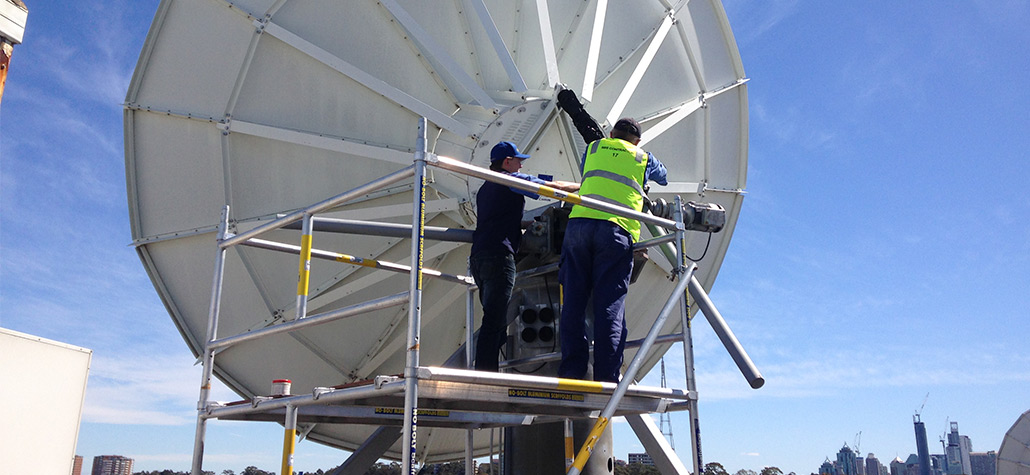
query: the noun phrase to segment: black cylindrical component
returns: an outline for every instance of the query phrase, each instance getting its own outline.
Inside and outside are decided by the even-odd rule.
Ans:
[[[555,314],[554,310],[550,307],[542,307],[538,313],[540,322],[545,323],[550,323],[554,321]]]
[[[532,308],[527,308],[522,311],[521,317],[523,324],[532,324],[536,322],[538,318],[538,314],[536,310]]]

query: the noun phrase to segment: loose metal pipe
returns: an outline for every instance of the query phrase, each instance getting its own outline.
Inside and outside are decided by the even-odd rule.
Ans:
[[[630,386],[668,316],[679,302],[689,281],[697,267],[692,263],[680,277],[680,280],[672,294],[653,324],[643,344],[634,357],[614,392],[577,455],[572,467],[568,470],[567,475],[578,475],[585,466],[595,445],[617,409],[618,405]]]
[[[696,278],[691,278],[689,287],[690,293],[730,354],[740,370],[752,388],[757,389],[764,385],[764,378],[758,370],[729,327],[700,283]]]
[[[757,389],[764,385],[764,380],[757,368],[724,320],[700,283],[696,278],[692,277],[688,288],[691,295],[723,344],[752,388]],[[676,265],[675,254],[669,243],[660,247],[670,262]],[[649,232],[656,236],[666,234],[655,226],[648,225]]]
[[[427,121],[425,117],[420,117],[416,150],[414,158],[414,187],[411,244],[410,303],[407,336],[406,365],[404,370],[405,382],[405,394],[403,432],[404,440],[408,445],[407,449],[402,449],[402,470],[409,475],[416,475],[417,423],[417,395],[418,383],[416,374],[419,363],[419,349],[422,285],[422,273],[424,242],[426,170],[426,133]]]
[[[205,441],[206,421],[201,412],[206,408],[210,393],[214,356],[214,349],[211,344],[217,335],[217,330],[221,296],[223,287],[224,265],[226,254],[226,248],[218,247],[216,255],[209,312],[207,337],[204,342],[202,379],[197,407],[198,415],[195,436],[195,443],[191,471],[191,475],[202,475],[202,467]],[[219,232],[219,240],[224,239],[228,232],[228,225],[229,207],[225,206],[222,211]]]
[[[414,167],[409,166],[370,182],[300,210],[296,211],[247,231],[219,241],[219,246],[223,249],[237,244],[268,231],[281,228],[288,224],[301,220],[305,214],[316,214],[327,209],[334,207],[376,190],[408,178],[414,174]]]

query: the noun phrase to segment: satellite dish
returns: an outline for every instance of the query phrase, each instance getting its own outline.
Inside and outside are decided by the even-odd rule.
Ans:
[[[1012,426],[1006,434],[997,455],[997,475],[1030,475],[1030,410],[1022,414]]]
[[[721,234],[689,236],[689,256],[705,256],[695,277],[710,290],[733,233],[745,186],[748,127],[746,81],[733,37],[719,0],[612,2],[462,0],[448,3],[395,0],[358,2],[259,0],[162,0],[127,93],[125,109],[126,174],[133,241],[145,269],[190,350],[199,355],[206,337],[217,228],[223,207],[229,205],[231,230],[239,233],[412,164],[419,117],[430,120],[428,147],[434,153],[485,167],[491,145],[509,139],[533,156],[523,171],[578,181],[583,141],[554,105],[555,84],[562,83],[582,94],[590,113],[609,126],[620,116],[632,116],[643,124],[645,147],[668,165],[670,186],[653,188],[651,199],[675,196],[723,205],[728,221]],[[403,372],[407,309],[396,307],[321,326],[240,344],[216,355],[215,375],[241,396],[265,395],[272,379],[291,378],[294,395],[314,388]],[[218,337],[230,336],[294,318],[297,256],[238,246],[228,252]],[[407,275],[318,261],[312,264],[309,313],[321,312],[408,290]],[[421,364],[439,365],[463,344],[464,287],[428,280],[423,293]],[[474,195],[481,181],[431,169],[427,208],[430,226],[473,229],[475,225]],[[629,339],[641,339],[673,288],[664,256],[654,254],[628,296]],[[410,224],[412,185],[401,183],[319,216]],[[314,248],[404,264],[411,248],[404,238],[315,233]],[[430,462],[462,456],[465,431],[419,428],[419,450]],[[467,244],[428,241],[425,266],[453,274],[466,273]],[[353,451],[376,427],[318,424],[308,435],[313,440]],[[279,230],[262,238],[299,244],[299,231]],[[655,347],[643,368],[651,368],[669,346]],[[475,446],[485,450],[489,438],[480,433]],[[680,321],[670,317],[666,333],[675,331]],[[399,442],[385,456],[400,458]]]

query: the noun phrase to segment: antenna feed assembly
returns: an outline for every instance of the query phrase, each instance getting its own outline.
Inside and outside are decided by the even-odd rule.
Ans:
[[[684,221],[687,231],[695,231],[716,233],[722,230],[726,223],[726,211],[721,205],[714,203],[701,203],[693,201],[688,201],[682,205]],[[645,200],[645,204],[650,210],[653,215],[667,219],[673,219],[674,204],[667,202],[663,197],[653,201]]]

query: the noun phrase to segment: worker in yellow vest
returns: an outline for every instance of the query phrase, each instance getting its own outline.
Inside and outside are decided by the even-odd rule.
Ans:
[[[559,274],[563,295],[560,329],[562,354],[559,377],[581,379],[586,377],[589,354],[589,343],[585,326],[585,314],[588,301],[592,294],[594,352],[593,361],[593,379],[597,381],[618,382],[627,332],[625,326],[625,300],[629,285],[633,258],[632,246],[640,237],[640,221],[578,205],[571,212],[562,247]],[[638,146],[642,133],[640,124],[632,118],[624,118],[617,121],[608,137],[588,143],[581,165],[582,179],[580,195],[639,211],[643,208],[643,187],[649,180],[667,186],[666,168],[658,159]]]

